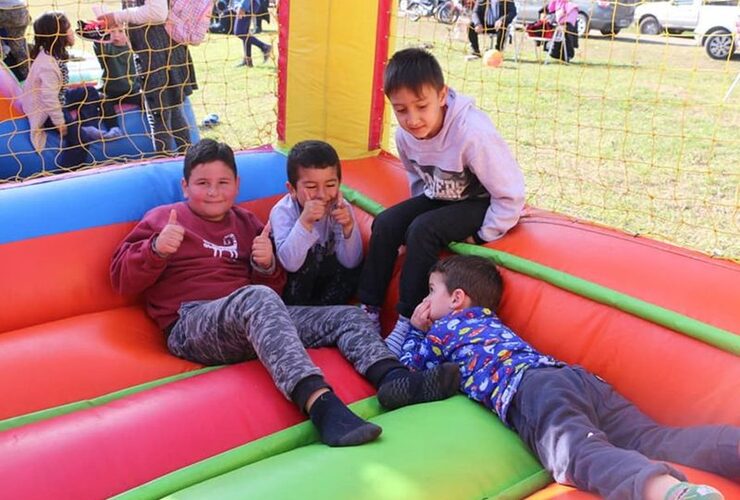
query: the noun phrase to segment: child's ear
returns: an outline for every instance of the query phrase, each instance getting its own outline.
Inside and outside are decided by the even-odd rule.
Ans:
[[[449,89],[447,85],[444,85],[438,95],[440,102],[440,106],[444,106],[446,103]]]
[[[453,307],[458,308],[462,303],[466,294],[465,293],[462,289],[458,288],[457,288],[451,292],[451,298]]]
[[[296,199],[297,195],[296,189],[294,188],[290,182],[291,181],[286,181],[286,187],[289,193],[293,199]]]
[[[188,198],[187,194],[187,190],[188,184],[185,178],[182,178],[181,181],[181,186],[183,194],[183,197],[187,199]]]

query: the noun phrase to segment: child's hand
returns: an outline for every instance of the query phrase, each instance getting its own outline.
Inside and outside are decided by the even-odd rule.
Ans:
[[[106,29],[107,28],[111,28],[117,26],[117,25],[114,14],[112,13],[104,13],[97,16],[97,20],[103,22]]]
[[[67,125],[66,124],[63,124],[58,127],[59,129],[60,138],[62,138],[66,137],[68,129]]]
[[[268,269],[272,267],[274,256],[272,243],[269,236],[271,229],[271,225],[269,220],[261,232],[253,240],[251,252],[251,258],[254,264],[263,269]]]
[[[161,257],[166,258],[178,251],[184,238],[185,228],[177,223],[177,215],[175,209],[171,209],[169,217],[169,220],[155,240],[153,248],[155,252]]]
[[[354,223],[348,204],[344,199],[340,190],[339,192],[335,207],[331,212],[331,216],[337,224],[341,226],[343,230],[343,234],[345,238],[350,238],[353,229]]]
[[[326,214],[326,202],[316,199],[310,199],[308,194],[306,191],[304,198],[305,200],[303,210],[299,218],[300,223],[310,232],[313,228],[313,224],[320,220]]]
[[[431,312],[431,303],[425,298],[415,309],[410,319],[410,323],[419,330],[425,332],[429,330],[433,322],[430,316]]]
[[[484,29],[483,25],[475,25],[474,30],[477,34],[479,34],[483,33]]]

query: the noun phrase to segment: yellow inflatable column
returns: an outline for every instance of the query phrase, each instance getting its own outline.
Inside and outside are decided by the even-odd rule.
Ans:
[[[321,139],[331,143],[344,159],[358,158],[376,154],[382,143],[384,101],[382,91],[382,73],[389,51],[393,0],[280,0],[279,5],[280,37],[278,100],[278,141],[281,148],[289,148],[297,142],[308,139]]]

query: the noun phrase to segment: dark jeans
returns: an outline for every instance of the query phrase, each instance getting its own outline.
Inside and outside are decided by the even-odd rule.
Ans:
[[[309,252],[303,265],[296,272],[288,274],[287,281],[282,297],[286,305],[337,305],[346,304],[352,297],[357,289],[361,268],[348,269],[341,265],[334,254],[330,255],[321,255],[320,247],[314,247]]]
[[[580,489],[595,492],[610,500],[643,499],[646,480],[666,473],[684,481],[683,474],[667,464],[652,460],[665,460],[716,473],[734,479],[740,478],[740,459],[738,455],[740,428],[728,426],[710,425],[680,428],[663,426],[652,420],[605,382],[580,367],[570,366],[559,368],[537,368],[526,371],[508,412],[508,420],[521,437],[535,453],[545,468],[552,473],[557,482],[574,485]]]
[[[400,246],[406,243],[406,257],[400,279],[400,299],[397,309],[400,314],[408,318],[428,292],[428,272],[439,256],[439,252],[452,241],[461,241],[475,233],[480,227],[490,203],[489,197],[457,201],[432,200],[421,194],[382,211],[374,220],[368,252],[360,279],[359,298],[362,303],[375,306],[382,305]]]
[[[257,46],[260,50],[264,52],[268,49],[269,45],[261,41],[249,33],[250,26],[252,15],[249,14],[236,21],[235,34],[243,41],[244,47],[244,56],[251,59],[251,54],[252,46]]]

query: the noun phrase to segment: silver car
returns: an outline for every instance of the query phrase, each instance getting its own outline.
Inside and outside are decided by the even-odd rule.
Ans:
[[[578,25],[577,27],[579,36],[586,36],[589,30],[597,30],[606,35],[615,35],[632,23],[634,18],[634,9],[639,0],[570,0],[579,7]],[[546,3],[541,0],[516,0],[517,12],[517,21],[523,25],[538,20],[540,11]]]

